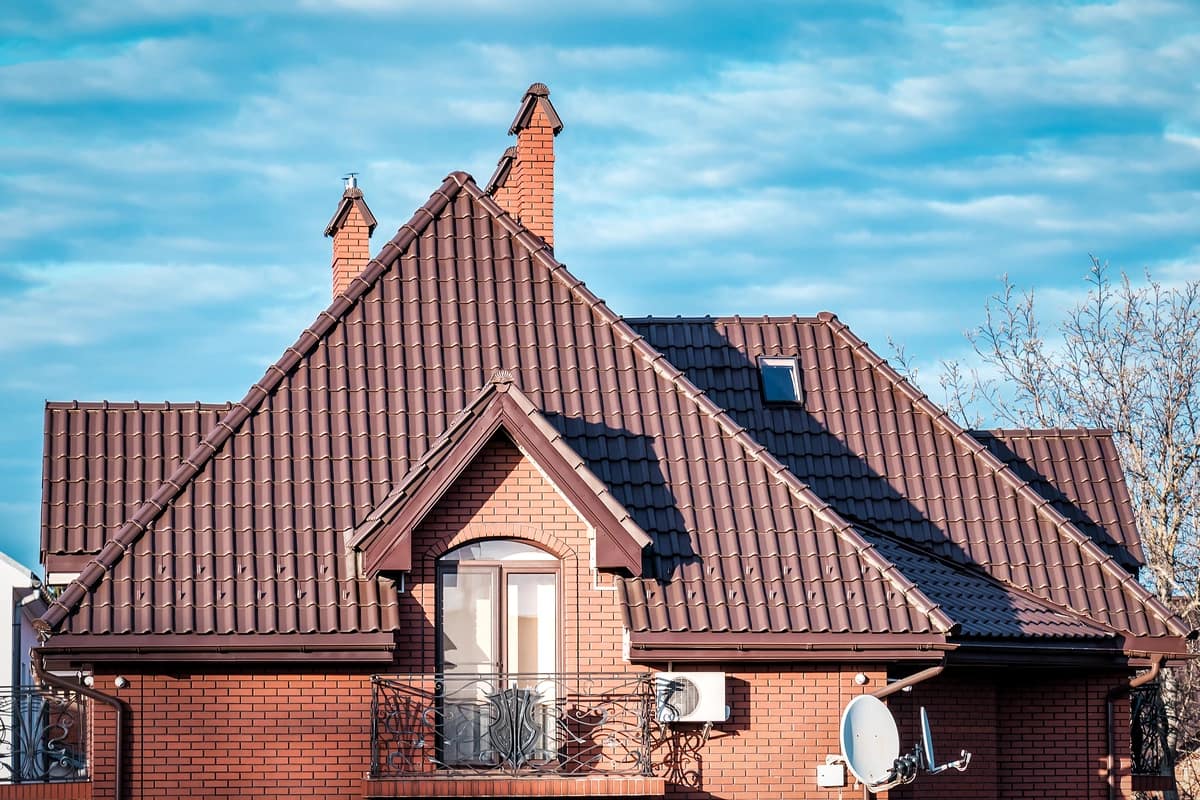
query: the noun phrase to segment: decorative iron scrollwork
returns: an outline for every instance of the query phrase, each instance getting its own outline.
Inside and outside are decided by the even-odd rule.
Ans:
[[[16,783],[83,780],[87,778],[85,707],[83,698],[78,693],[32,687],[1,687],[0,692],[0,780]]]
[[[480,774],[485,773],[583,775],[652,775],[650,729],[653,719],[653,687],[649,674],[447,674],[373,678],[371,776],[379,778],[437,774]]]
[[[1130,738],[1133,775],[1170,775],[1173,767],[1173,759],[1169,744],[1169,731],[1167,711],[1158,684],[1152,683],[1132,690],[1130,696],[1131,721]]]

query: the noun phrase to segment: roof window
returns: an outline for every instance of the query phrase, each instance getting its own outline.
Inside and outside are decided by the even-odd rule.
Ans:
[[[763,394],[766,402],[777,403],[800,403],[801,395],[798,373],[798,359],[789,357],[761,357],[759,363]]]

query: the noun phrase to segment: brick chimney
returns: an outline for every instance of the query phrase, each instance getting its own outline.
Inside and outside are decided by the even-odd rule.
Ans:
[[[335,298],[347,289],[351,280],[360,274],[371,258],[369,239],[378,223],[363,199],[363,192],[357,187],[357,173],[352,173],[345,178],[345,189],[337,210],[325,230],[325,236],[333,237],[332,293]]]
[[[517,136],[517,146],[505,152],[487,188],[499,204],[529,229],[553,247],[554,139],[562,129],[562,123],[549,99],[549,89],[542,83],[533,83],[526,92],[508,133]]]

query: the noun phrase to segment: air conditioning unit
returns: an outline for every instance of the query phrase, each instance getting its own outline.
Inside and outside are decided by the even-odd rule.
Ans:
[[[658,721],[664,723],[691,722],[713,722],[724,721],[729,718],[729,709],[726,703],[725,690],[725,672],[660,672],[655,677],[656,710]]]

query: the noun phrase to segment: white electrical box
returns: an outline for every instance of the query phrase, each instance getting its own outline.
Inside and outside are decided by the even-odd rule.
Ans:
[[[823,788],[841,788],[846,787],[847,783],[845,765],[841,763],[834,763],[830,764],[817,765],[817,786]]]

